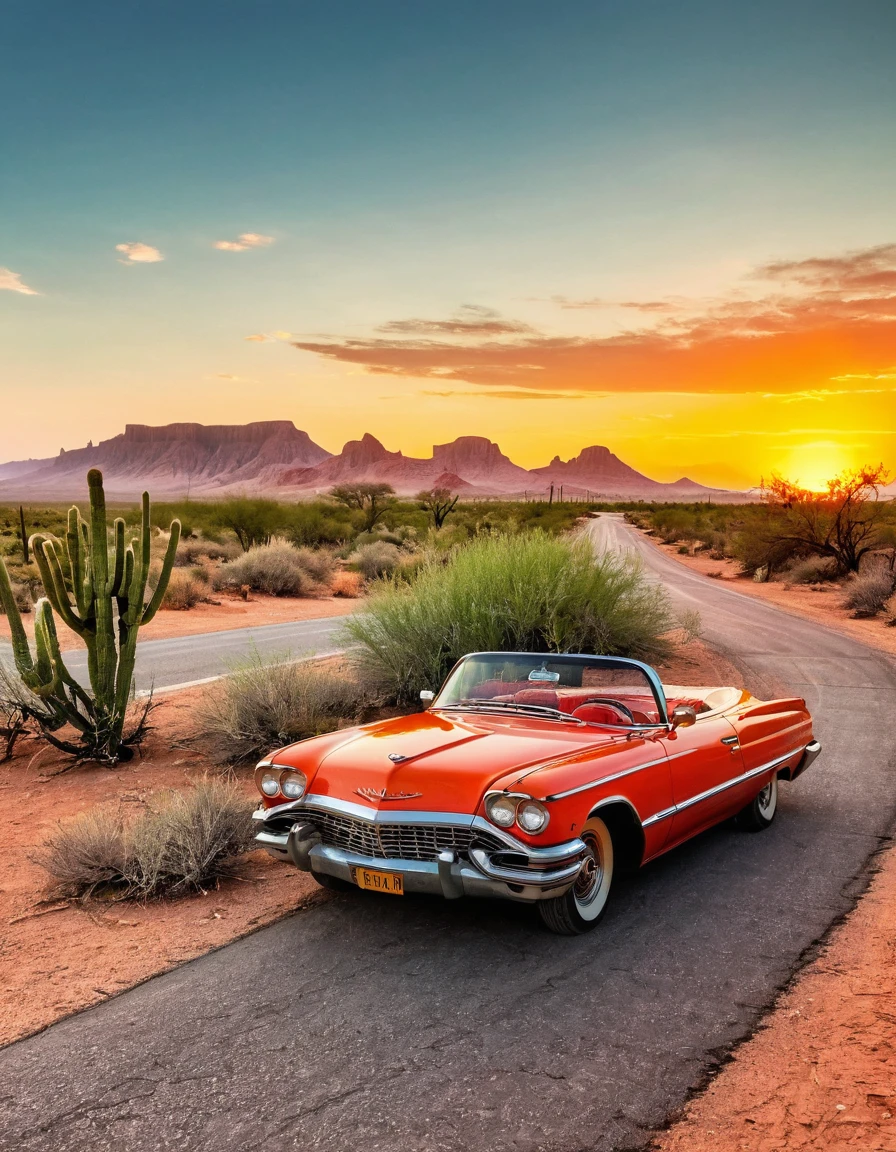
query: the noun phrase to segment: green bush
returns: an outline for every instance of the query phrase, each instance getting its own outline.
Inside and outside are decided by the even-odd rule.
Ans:
[[[87,898],[99,892],[124,898],[143,898],[208,889],[238,869],[239,858],[253,847],[251,820],[245,798],[234,785],[206,779],[187,792],[171,792],[127,825],[118,812],[105,808],[88,811],[59,826],[33,858],[49,874],[56,896]]]
[[[673,624],[663,589],[646,581],[639,568],[611,554],[595,556],[588,542],[534,532],[477,539],[458,549],[448,563],[429,557],[410,586],[393,581],[372,595],[367,612],[347,622],[347,632],[360,647],[355,658],[362,678],[391,700],[411,704],[421,688],[437,688],[458,658],[471,651],[505,650],[602,653],[654,660],[669,653],[670,644],[662,636]]]
[[[357,720],[368,703],[368,696],[355,680],[322,668],[312,661],[295,662],[285,658],[266,664],[257,656],[235,670],[206,693],[198,709],[197,722],[204,748],[218,764],[239,764],[261,757],[275,748],[344,726]]]
[[[312,581],[302,563],[298,550],[285,540],[273,540],[269,543],[250,547],[242,556],[223,564],[215,575],[215,586],[219,588],[248,585],[252,590],[275,596],[302,596],[310,591]]]
[[[349,557],[349,562],[358,568],[364,577],[369,580],[380,578],[394,572],[401,562],[402,554],[400,548],[394,544],[383,541],[377,541],[363,545]]]

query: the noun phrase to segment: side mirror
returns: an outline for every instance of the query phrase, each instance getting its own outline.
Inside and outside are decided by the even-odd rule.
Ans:
[[[690,726],[696,723],[697,717],[696,709],[689,705],[679,705],[674,708],[670,718],[672,731],[677,728]]]
[[[420,691],[419,696],[420,700],[426,703],[430,702],[434,699],[435,695],[434,691],[424,689]]]

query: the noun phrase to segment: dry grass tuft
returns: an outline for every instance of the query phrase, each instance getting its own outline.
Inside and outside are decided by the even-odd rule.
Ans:
[[[331,580],[330,589],[331,593],[334,597],[357,598],[361,595],[363,580],[360,573],[342,570],[336,572]]]
[[[266,663],[255,657],[208,690],[198,708],[197,723],[203,747],[217,763],[235,765],[259,758],[273,749],[354,723],[372,702],[357,681],[308,661],[294,662],[287,659]]]
[[[207,890],[238,870],[240,857],[252,848],[252,827],[248,805],[234,785],[208,778],[187,792],[172,792],[127,825],[118,812],[105,808],[88,811],[59,826],[33,858],[50,876],[54,896],[86,899],[98,894],[140,899]]]

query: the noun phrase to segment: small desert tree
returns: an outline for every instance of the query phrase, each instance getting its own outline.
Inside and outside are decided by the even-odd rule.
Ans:
[[[35,606],[35,654],[31,650],[15,600],[5,563],[0,558],[0,600],[9,620],[15,665],[24,690],[20,698],[25,713],[36,722],[49,743],[80,760],[96,760],[111,764],[131,756],[131,746],[143,738],[146,711],[131,733],[124,732],[135,666],[138,629],[156,615],[168,584],[180,536],[180,522],[173,521],[159,580],[147,603],[151,550],[149,493],[142,496],[142,522],[139,536],[127,542],[125,520],[116,517],[111,532],[111,552],[101,471],[92,468],[87,475],[90,505],[89,522],[85,522],[76,506],[69,510],[65,542],[52,536],[36,534],[29,541],[47,594]],[[90,691],[78,682],[65,665],[59,645],[54,612],[86,645]],[[67,727],[73,735],[59,734]]]
[[[449,488],[440,487],[420,492],[417,497],[419,507],[430,514],[433,519],[435,530],[440,529],[457,504],[459,499],[458,494],[453,494]]]
[[[863,557],[880,546],[887,503],[878,499],[879,489],[889,482],[889,473],[881,464],[844,472],[828,482],[824,492],[813,492],[775,474],[762,490],[762,498],[771,515],[770,534],[778,541],[815,554],[832,557],[843,573],[858,572]]]
[[[355,483],[338,485],[332,488],[329,494],[333,499],[351,509],[358,510],[363,514],[363,530],[370,532],[395,502],[395,492],[391,485],[384,483]]]
[[[241,497],[234,497],[223,501],[216,508],[215,519],[218,524],[234,532],[244,552],[255,546],[269,544],[274,535],[285,526],[284,509],[275,501],[263,498]]]

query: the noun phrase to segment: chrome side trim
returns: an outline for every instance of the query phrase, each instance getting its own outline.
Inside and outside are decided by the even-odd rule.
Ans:
[[[542,798],[542,802],[550,802],[565,798],[614,781],[654,766],[694,753],[698,749],[689,749],[684,751],[671,754],[646,762],[562,792],[550,795]]]
[[[661,811],[643,821],[643,827],[648,827],[675,814],[749,780],[766,772],[774,769],[785,763],[799,752],[798,748],[789,753],[743,773],[722,783],[693,796],[670,808]]]

